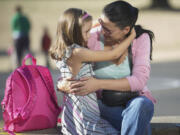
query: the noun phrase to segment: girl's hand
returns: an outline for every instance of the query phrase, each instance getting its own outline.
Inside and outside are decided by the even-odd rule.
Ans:
[[[83,96],[96,91],[97,89],[98,91],[98,88],[97,79],[96,79],[92,77],[86,77],[81,79],[80,80],[80,81],[73,82],[71,85],[71,93],[76,95]]]
[[[130,36],[134,39],[136,36],[136,32],[134,27],[133,27],[129,36]]]
[[[60,79],[57,84],[57,90],[61,92],[70,93],[71,89],[70,85],[71,87],[71,85],[75,80],[72,78],[62,78],[64,79]]]

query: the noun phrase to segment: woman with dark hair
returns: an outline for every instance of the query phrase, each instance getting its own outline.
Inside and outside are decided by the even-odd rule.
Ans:
[[[114,48],[114,44],[118,42],[122,42],[129,34],[134,26],[135,27],[136,33],[136,37],[131,44],[131,51],[126,50],[123,56],[114,61],[98,62],[95,63],[95,78],[91,77],[82,79],[78,81],[71,79],[71,89],[61,90],[70,93],[83,96],[98,90],[103,89],[102,96],[99,101],[99,107],[101,112],[101,116],[112,124],[117,130],[121,131],[121,135],[150,135],[151,133],[150,122],[152,118],[154,111],[154,106],[155,100],[152,96],[146,85],[149,78],[150,72],[150,61],[152,57],[152,41],[155,35],[149,30],[144,29],[139,25],[135,25],[138,17],[138,9],[134,7],[128,3],[124,1],[115,1],[105,6],[103,10],[103,16],[99,20],[100,26],[92,29],[91,37],[89,40],[89,48],[95,50],[106,50]],[[139,96],[132,97],[125,105],[121,105],[109,106],[107,103],[103,102],[103,92],[108,90],[119,92],[131,92],[138,93]],[[132,54],[132,58],[131,60],[127,57]],[[132,71],[130,67],[132,59],[132,64]]]

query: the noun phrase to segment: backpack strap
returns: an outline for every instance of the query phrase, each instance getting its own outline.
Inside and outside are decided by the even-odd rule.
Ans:
[[[9,120],[9,124],[8,122],[6,126],[5,124],[3,130],[11,135],[16,135],[13,130],[14,130],[14,124],[12,129],[12,126],[10,130],[9,127],[12,123],[14,123],[19,120],[22,120],[20,119],[22,118],[18,117],[14,119],[10,121]]]
[[[41,79],[42,78],[44,83],[48,90],[48,92],[51,98],[54,103],[54,105],[58,108],[59,108],[60,113],[62,109],[62,107],[59,107],[57,101],[58,100],[53,97],[56,97],[54,89],[53,81],[49,71],[48,69],[46,70],[44,70],[44,68],[45,67],[40,67],[39,65],[36,69],[39,73],[41,75]],[[42,68],[43,68],[43,70],[41,70]]]
[[[23,107],[21,111],[21,116],[24,120],[25,119],[28,117],[31,112],[33,108],[37,98],[37,94],[36,87],[34,84],[36,83],[32,82],[35,80],[31,78],[33,77],[32,76],[28,68],[27,67],[23,67],[23,69],[20,68],[18,69],[17,70],[25,80],[27,83],[29,92],[29,96],[27,101],[26,103]],[[28,82],[31,81],[30,83]]]
[[[128,48],[128,57],[130,69],[130,73],[132,76],[133,63],[132,50],[132,42]]]
[[[7,101],[9,100],[9,96],[12,92],[11,86],[12,80],[12,76],[13,72],[7,79],[6,81],[6,85],[5,90],[4,97],[1,103],[2,109],[3,112],[6,106]]]
[[[23,67],[23,70],[22,68],[18,68],[16,71],[23,77],[26,82],[28,87],[29,95],[28,99],[24,106],[20,108],[16,108],[18,112],[15,114],[12,112],[11,112],[13,117],[12,117],[13,119],[11,120],[4,126],[4,130],[11,134],[12,135],[16,135],[13,133],[14,129],[14,128],[12,124],[19,120],[26,119],[28,118],[30,113],[31,113],[32,109],[33,108],[37,97],[36,94],[35,87],[32,82],[30,83],[27,82],[32,81],[33,81],[33,80],[28,68],[27,67]],[[12,125],[12,126],[10,129],[9,127]],[[10,92],[12,92],[11,90]]]

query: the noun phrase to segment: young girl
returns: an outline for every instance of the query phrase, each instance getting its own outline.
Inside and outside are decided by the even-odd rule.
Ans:
[[[66,10],[60,18],[58,25],[57,32],[57,40],[56,45],[51,47],[50,53],[52,58],[56,60],[56,66],[59,68],[62,78],[66,78],[73,77],[78,80],[82,77],[88,77],[94,75],[92,68],[91,62],[104,61],[116,59],[121,56],[128,47],[133,39],[135,38],[136,34],[133,28],[130,35],[122,42],[118,45],[114,49],[106,51],[92,51],[87,48],[87,42],[90,34],[90,30],[92,25],[92,17],[86,12],[80,9],[71,8]],[[78,96],[71,94],[65,94],[64,97],[65,97],[64,106],[62,114],[62,133],[66,135],[85,135],[89,134],[94,135],[104,135],[108,134],[111,135],[115,135],[119,133],[105,120],[101,119],[96,96],[96,92],[84,96]],[[58,88],[60,88],[63,81],[59,81]]]

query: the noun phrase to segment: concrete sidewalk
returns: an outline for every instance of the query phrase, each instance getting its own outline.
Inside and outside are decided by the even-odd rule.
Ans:
[[[165,116],[161,117],[157,116],[159,117],[153,117],[151,124],[152,126],[152,135],[180,135],[180,116]],[[57,127],[57,128],[41,130],[35,131],[31,131],[22,133],[18,133],[15,135],[56,135],[60,134],[60,127]],[[5,73],[0,73],[0,99],[2,99],[4,95],[3,90],[4,92],[5,82],[6,78],[7,78],[10,73],[11,72],[3,72]],[[3,132],[2,128],[3,126],[2,114],[0,111],[0,135],[6,135],[9,133]],[[58,79],[59,71],[55,70],[54,70],[51,71],[54,81],[55,84],[56,82],[57,77]],[[60,94],[58,93],[57,92],[58,102],[61,103],[62,103],[62,99]],[[1,106],[0,109],[1,111]]]

